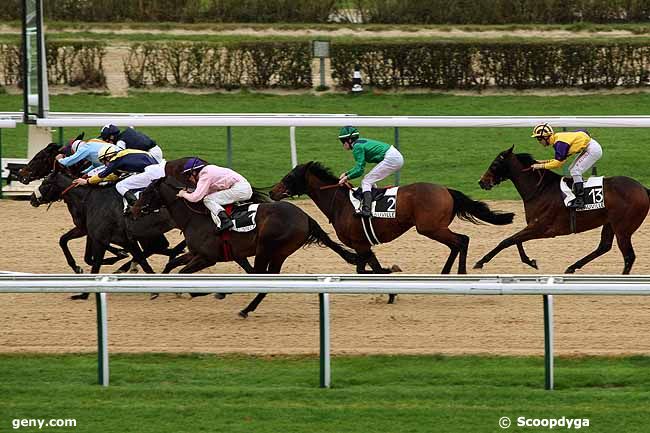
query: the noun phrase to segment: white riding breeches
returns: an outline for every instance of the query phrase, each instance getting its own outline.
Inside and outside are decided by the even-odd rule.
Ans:
[[[253,191],[251,185],[246,181],[239,181],[231,186],[229,189],[219,191],[206,195],[203,199],[203,203],[210,212],[213,220],[218,227],[221,227],[221,222],[218,216],[219,212],[224,211],[223,205],[225,205],[241,201],[249,200],[252,196]]]
[[[147,151],[149,154],[154,157],[159,164],[163,162],[164,160],[162,149],[157,145]]]
[[[380,181],[399,170],[403,166],[404,162],[403,156],[395,147],[391,146],[385,155],[384,159],[365,175],[361,182],[362,192],[370,191],[375,184]]]
[[[123,196],[127,191],[143,189],[150,185],[155,180],[165,176],[165,164],[164,162],[160,164],[153,164],[146,167],[143,173],[134,174],[121,181],[116,184],[117,191]]]
[[[583,182],[582,174],[591,168],[602,156],[602,149],[599,143],[595,140],[591,139],[586,148],[578,155],[569,168],[569,172],[575,182]]]

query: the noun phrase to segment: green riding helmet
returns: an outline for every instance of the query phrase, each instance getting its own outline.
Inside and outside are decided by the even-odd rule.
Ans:
[[[339,140],[343,143],[347,141],[350,138],[354,141],[359,138],[360,134],[358,130],[354,127],[350,126],[346,126],[342,128],[341,128],[338,136]]]

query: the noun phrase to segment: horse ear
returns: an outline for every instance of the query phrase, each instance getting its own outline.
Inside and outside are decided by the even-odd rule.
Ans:
[[[83,139],[85,135],[85,131],[84,131],[75,138],[75,142],[77,140],[83,140]]]
[[[513,144],[507,151],[507,153],[512,153],[514,149],[515,145]]]

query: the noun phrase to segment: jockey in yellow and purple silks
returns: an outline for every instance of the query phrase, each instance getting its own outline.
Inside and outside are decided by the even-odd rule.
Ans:
[[[552,145],[555,151],[554,159],[539,161],[531,166],[534,169],[555,169],[561,167],[566,161],[569,156],[580,153],[573,162],[569,168],[569,172],[573,179],[573,191],[576,197],[571,206],[572,207],[580,208],[584,206],[584,190],[582,174],[594,165],[602,156],[602,149],[599,143],[594,139],[585,131],[561,132],[555,133],[550,125],[546,124],[535,125],[531,137],[537,139],[544,147]]]

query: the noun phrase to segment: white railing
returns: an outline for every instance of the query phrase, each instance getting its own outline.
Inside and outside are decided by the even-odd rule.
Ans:
[[[119,126],[152,127],[190,126],[199,127],[249,126],[300,127],[340,127],[345,125],[371,127],[530,127],[541,122],[547,122],[557,127],[650,127],[650,116],[372,116],[301,114],[279,115],[273,114],[253,115],[231,114],[175,114],[171,115],[151,114],[132,114],[85,116],[73,116],[50,113],[50,117],[37,120],[37,125],[47,127],[100,127],[108,123],[113,123]]]
[[[15,120],[7,119],[0,119],[0,128],[15,128],[16,126],[16,122]]]
[[[321,387],[330,387],[329,294],[376,294],[380,293],[466,295],[542,295],[544,300],[545,360],[545,389],[553,389],[553,324],[552,295],[650,295],[650,275],[634,276],[605,275],[599,276],[471,275],[315,275],[311,274],[283,275],[128,275],[59,275],[7,274],[0,271],[0,293],[56,293],[89,292],[96,294],[98,331],[98,361],[99,383],[107,387],[109,381],[106,303],[106,293],[172,293],[185,292],[208,293],[217,292],[240,293],[289,293],[318,294],[320,302],[320,329]]]

